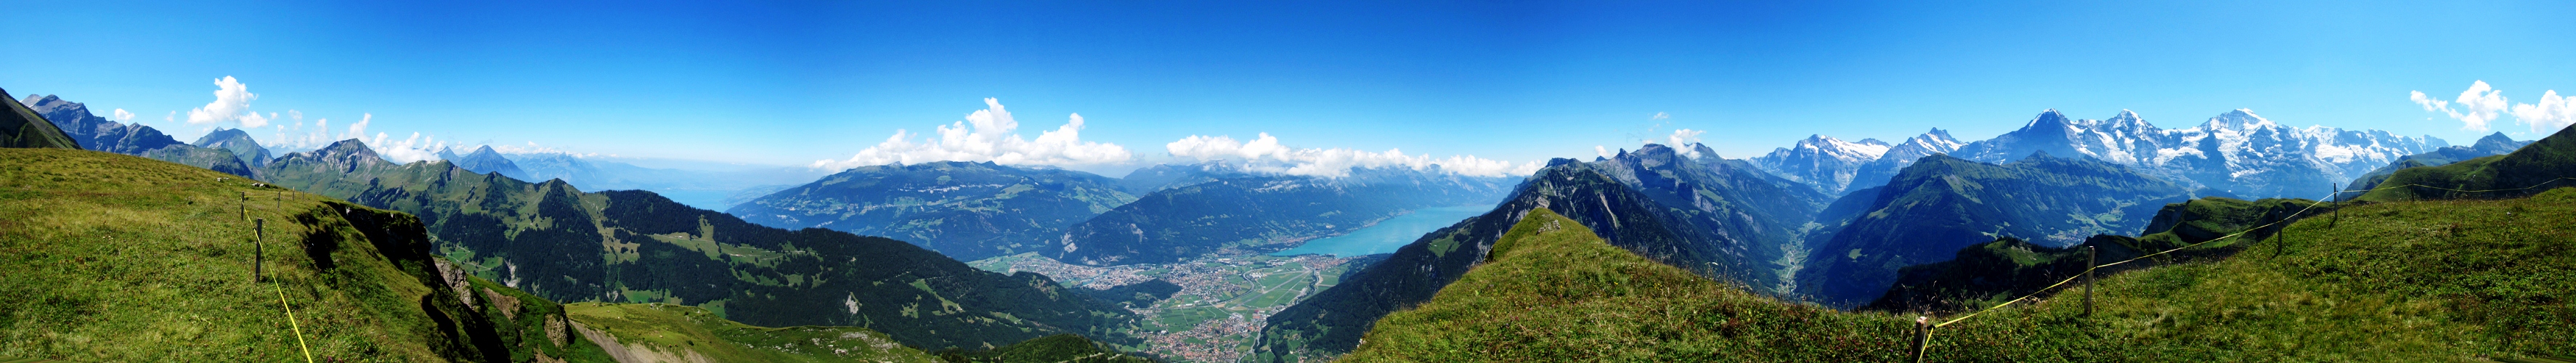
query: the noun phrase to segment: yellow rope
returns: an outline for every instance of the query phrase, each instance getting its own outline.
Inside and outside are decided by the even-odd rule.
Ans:
[[[2202,245],[2213,242],[2231,239],[2247,233],[2290,221],[2289,217],[2281,220],[2250,228],[2224,236],[2111,263],[2088,267],[2086,272],[2105,267],[2109,267],[2140,260]],[[2028,294],[1932,326],[1936,328],[1948,325],[2025,300],[2071,282],[2084,275],[2078,274]],[[2519,188],[2480,190],[2465,190],[2417,184],[2410,184],[2394,186],[2382,186],[2362,191],[2337,191],[2329,194],[2325,199],[2329,200],[2343,193],[2360,192],[2364,193],[2380,190],[2413,186],[2469,193],[2477,193],[2514,190],[2527,190],[2563,180],[2576,179],[2576,177],[2561,177],[2530,186]],[[2292,217],[2303,215],[2325,201],[2321,199],[2290,215]]]
[[[287,304],[286,296],[283,292],[282,287],[282,282],[278,285],[274,285],[280,297],[281,305],[285,310],[289,318],[290,325],[297,337],[299,345],[308,363],[312,362],[313,359],[308,346],[300,331],[300,325],[296,321],[291,306]]]

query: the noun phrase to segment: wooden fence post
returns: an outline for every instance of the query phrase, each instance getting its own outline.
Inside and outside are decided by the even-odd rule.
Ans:
[[[1922,362],[1928,347],[1928,341],[1932,327],[1928,321],[1928,317],[1918,316],[1916,322],[1914,343],[1913,348],[1910,352],[1910,361],[1916,363]]]
[[[254,282],[264,282],[264,218],[262,219],[255,219],[255,237],[254,241],[255,251],[254,274]]]
[[[2097,265],[2098,248],[2095,246],[2087,246],[2087,268],[2084,272],[2084,287],[2085,291],[2084,300],[2084,316],[2089,317],[2093,312],[2093,286],[2094,270]]]

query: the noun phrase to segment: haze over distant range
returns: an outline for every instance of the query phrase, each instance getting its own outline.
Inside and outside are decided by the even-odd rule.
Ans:
[[[774,166],[833,167],[912,160],[977,160],[1058,166],[1115,176],[1144,165],[1226,158],[1327,174],[1341,165],[1430,165],[1467,174],[1522,174],[1549,157],[1605,155],[1642,144],[1703,141],[1728,158],[1752,157],[1818,133],[1845,140],[1900,140],[1937,126],[1966,141],[2001,135],[2043,108],[2091,118],[2130,110],[2165,128],[2245,107],[2289,128],[2313,125],[2466,141],[2497,131],[2528,141],[2576,119],[2556,89],[2576,86],[2565,60],[2576,56],[2550,28],[2576,11],[2562,6],[2419,4],[2361,7],[2316,3],[1926,5],[1922,4],[1058,4],[669,4],[616,9],[522,3],[503,13],[453,11],[501,4],[186,4],[149,6],[80,2],[17,5],[40,16],[0,26],[17,35],[0,43],[65,56],[0,59],[0,85],[85,101],[115,120],[153,125],[184,141],[219,128],[244,128],[264,141],[305,148],[361,137],[393,158],[424,158],[438,146],[494,145],[501,152],[547,151]]]

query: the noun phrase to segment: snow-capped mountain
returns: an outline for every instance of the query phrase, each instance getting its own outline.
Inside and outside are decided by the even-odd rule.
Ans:
[[[1843,190],[1845,192],[1884,185],[1904,168],[1910,166],[1923,157],[1938,154],[1948,154],[1967,144],[1956,139],[1944,130],[1934,128],[1924,134],[1912,137],[1890,148],[1877,159],[1861,166]]]
[[[1831,194],[1840,194],[1849,186],[1860,167],[1877,160],[1891,149],[1891,145],[1875,139],[1867,139],[1857,142],[1850,142],[1820,135],[1812,135],[1790,148],[1778,148],[1767,154],[1750,160],[1767,172],[1813,186],[1818,190]]]
[[[2342,182],[2403,157],[2449,146],[2438,138],[2400,136],[2377,130],[2351,131],[2327,127],[2290,128],[2282,126],[2242,108],[2210,118],[2196,128],[2160,129],[2127,110],[2107,120],[2071,119],[2053,109],[2042,112],[2021,129],[1991,139],[1967,144],[1950,155],[1980,162],[2002,163],[2040,151],[2063,156],[2084,156],[2120,164],[2179,183],[2248,198],[2279,197],[2313,197]]]

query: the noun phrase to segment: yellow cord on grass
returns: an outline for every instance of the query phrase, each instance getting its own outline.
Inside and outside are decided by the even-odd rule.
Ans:
[[[299,347],[302,351],[307,362],[312,363],[313,359],[308,346],[300,331],[300,325],[296,322],[290,305],[287,304],[286,295],[283,294],[282,285],[278,285],[277,290],[280,296],[281,306],[285,308],[291,326],[298,340]]]

